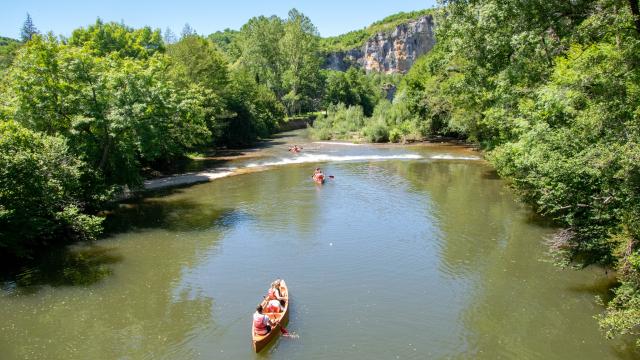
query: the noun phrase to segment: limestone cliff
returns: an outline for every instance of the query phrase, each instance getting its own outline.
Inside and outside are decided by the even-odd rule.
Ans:
[[[433,16],[425,15],[418,18],[399,25],[391,30],[380,32],[369,38],[363,46],[346,51],[340,51],[327,54],[325,61],[325,68],[343,71],[354,65],[364,68],[367,73],[374,71],[389,73],[406,73],[419,56],[429,51],[435,44]]]

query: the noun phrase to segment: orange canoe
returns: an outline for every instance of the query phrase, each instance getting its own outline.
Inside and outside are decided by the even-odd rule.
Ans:
[[[289,302],[290,296],[288,288],[284,280],[281,280],[281,291],[282,295],[285,299],[285,305],[283,311],[279,313],[263,313],[268,316],[273,320],[277,322],[273,327],[270,332],[265,335],[257,335],[255,332],[252,321],[251,330],[253,347],[256,353],[261,351],[271,340],[281,333],[281,327],[286,325],[288,323],[289,311]],[[267,299],[262,302],[263,307],[266,307]]]

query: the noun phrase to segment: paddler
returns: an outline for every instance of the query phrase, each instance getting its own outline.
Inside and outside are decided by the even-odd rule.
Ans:
[[[263,336],[268,334],[272,328],[275,324],[267,315],[263,314],[263,309],[262,305],[257,305],[256,311],[253,315],[253,326],[255,334]]]

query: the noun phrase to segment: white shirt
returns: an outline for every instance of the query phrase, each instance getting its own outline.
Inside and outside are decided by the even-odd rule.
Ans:
[[[262,320],[263,325],[269,325],[269,319],[267,315],[261,314],[256,311],[253,315],[253,318],[254,322]]]

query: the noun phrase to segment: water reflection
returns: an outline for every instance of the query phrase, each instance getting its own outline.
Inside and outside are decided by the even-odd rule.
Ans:
[[[603,287],[601,270],[564,271],[540,260],[544,255],[543,239],[555,230],[541,225],[481,161],[435,160],[431,149],[410,148],[423,155],[419,160],[378,162],[366,161],[320,164],[335,179],[318,188],[309,177],[316,164],[293,165],[154,194],[145,199],[127,202],[109,218],[109,233],[86,263],[107,267],[111,273],[97,282],[76,286],[71,282],[53,286],[42,285],[30,293],[5,288],[0,297],[0,352],[2,358],[95,359],[131,358],[220,359],[253,358],[249,334],[251,312],[273,278],[285,277],[294,297],[289,328],[301,336],[294,341],[279,339],[257,358],[331,359],[412,358],[623,358],[633,351],[603,339],[592,317],[603,310],[593,297]],[[350,155],[401,153],[403,148],[349,147]],[[330,145],[321,144],[325,152],[331,150]],[[449,147],[443,159],[455,151]],[[70,272],[70,279],[83,279]]]
[[[5,283],[3,287],[13,295],[22,294],[31,294],[36,292],[44,285],[57,287],[62,286],[86,286],[94,284],[112,273],[110,266],[122,260],[122,256],[112,247],[84,245],[77,245],[69,248],[56,250],[39,258],[38,265],[29,266],[4,279]]]

